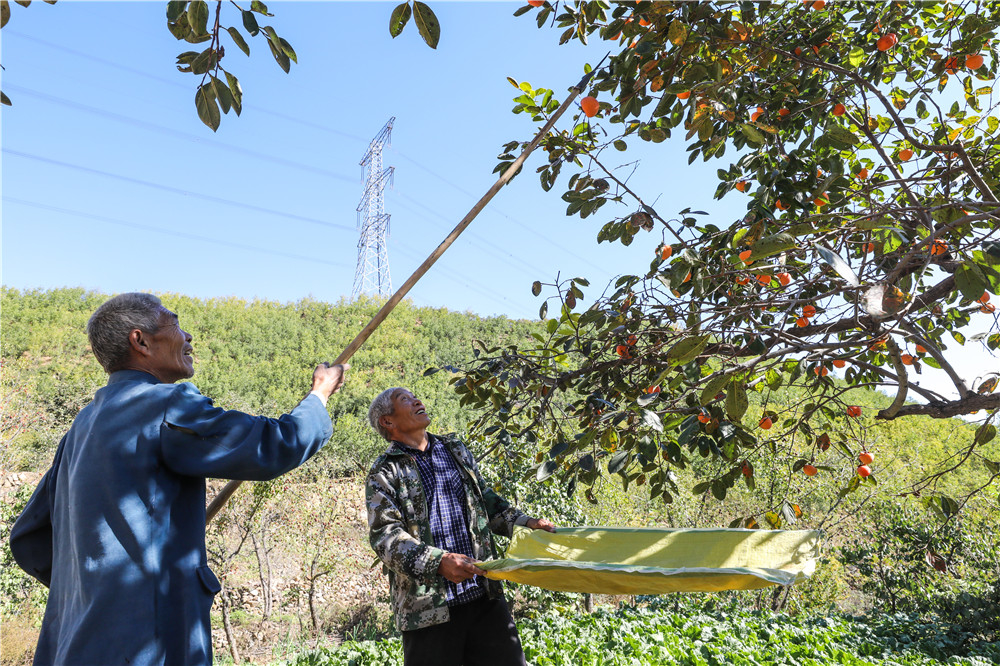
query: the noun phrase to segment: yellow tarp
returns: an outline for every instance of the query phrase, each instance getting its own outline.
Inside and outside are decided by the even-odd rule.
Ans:
[[[506,558],[478,563],[490,578],[516,582],[558,591],[610,594],[656,594],[672,592],[702,592],[756,589],[772,585],[790,585],[812,575],[819,555],[820,531],[799,531],[732,529],[642,529],[602,527],[560,528],[556,533],[517,527]]]

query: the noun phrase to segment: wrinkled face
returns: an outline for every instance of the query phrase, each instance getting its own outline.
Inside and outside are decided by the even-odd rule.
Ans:
[[[192,377],[194,373],[193,358],[192,336],[180,328],[177,315],[163,308],[160,315],[157,330],[145,337],[151,353],[151,373],[163,382],[170,383]]]
[[[400,390],[393,396],[392,401],[394,410],[392,414],[382,417],[385,427],[391,432],[405,433],[418,432],[426,428],[430,422],[430,418],[422,402],[407,390]]]

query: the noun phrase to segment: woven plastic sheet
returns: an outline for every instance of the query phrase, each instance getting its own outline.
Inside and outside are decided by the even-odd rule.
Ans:
[[[489,578],[511,581],[558,591],[610,594],[657,594],[673,592],[705,592],[758,589],[772,585],[789,585],[813,575],[819,557],[821,533],[817,531],[750,530],[746,529],[642,529],[599,527],[561,528],[555,533],[518,527],[515,532],[506,558],[479,563]]]

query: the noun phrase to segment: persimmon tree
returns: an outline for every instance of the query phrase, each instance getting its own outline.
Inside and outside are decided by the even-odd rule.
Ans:
[[[652,262],[646,274],[622,276],[583,309],[587,279],[577,278],[532,286],[536,296],[548,289],[540,313],[548,328],[531,346],[480,349],[477,363],[456,370],[453,381],[465,405],[483,408],[473,429],[492,436],[514,456],[526,448],[539,452],[534,470],[540,480],[554,474],[571,490],[579,483],[591,486],[607,471],[670,502],[678,491],[675,474],[700,455],[712,463],[711,476],[694,488],[722,500],[737,482],[754,487],[754,463],[784,461],[792,473],[838,473],[842,496],[876,480],[879,464],[863,454],[864,431],[876,421],[919,415],[943,418],[978,412],[988,414],[956,461],[985,464],[993,483],[1000,467],[988,454],[1000,400],[994,375],[974,386],[953,368],[948,356],[958,345],[980,345],[985,359],[1000,343],[992,296],[1000,292],[1000,153],[995,83],[1000,6],[995,3],[820,2],[694,2],[548,2],[516,11],[535,14],[539,27],[559,30],[559,41],[602,42],[614,52],[593,78],[573,126],[550,134],[544,142],[549,160],[537,170],[543,190],[562,189],[568,215],[604,219],[596,238],[603,243],[649,243]],[[687,161],[719,161],[717,196],[746,199],[746,215],[737,221],[709,222],[694,202],[676,214],[630,185],[636,144],[658,144],[682,158],[677,133],[684,137]],[[515,111],[542,123],[558,104],[551,90],[518,84]],[[959,396],[951,400],[914,382],[924,365],[943,369]],[[861,408],[855,395],[872,388],[890,389],[880,409]],[[947,516],[956,512],[964,500],[939,497],[930,501]],[[989,332],[974,340],[965,333],[973,322],[991,322]],[[934,498],[934,474],[912,490]],[[506,144],[498,170],[510,163],[519,142]]]

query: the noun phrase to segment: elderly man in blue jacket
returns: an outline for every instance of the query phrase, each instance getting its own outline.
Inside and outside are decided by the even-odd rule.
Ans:
[[[92,349],[110,379],[80,413],[58,446],[53,463],[11,530],[11,550],[19,565],[50,588],[34,664],[148,665],[212,664],[210,606],[221,585],[207,564],[205,543],[206,477],[251,480],[272,479],[300,465],[321,448],[333,433],[326,400],[343,385],[345,366],[321,364],[313,371],[312,390],[289,414],[273,419],[218,409],[190,383],[173,383],[193,376],[192,337],[180,327],[177,317],[150,294],[131,293],[114,296],[95,311],[86,326]]]

